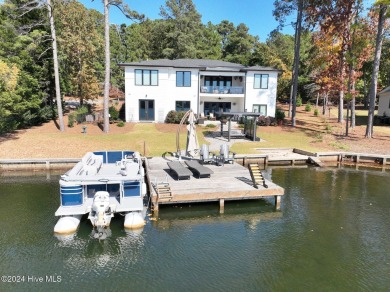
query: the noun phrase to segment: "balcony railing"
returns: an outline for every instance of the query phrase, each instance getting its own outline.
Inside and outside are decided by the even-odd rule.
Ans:
[[[200,91],[201,93],[218,94],[244,94],[244,88],[242,87],[221,86],[215,87],[217,86],[201,86]]]

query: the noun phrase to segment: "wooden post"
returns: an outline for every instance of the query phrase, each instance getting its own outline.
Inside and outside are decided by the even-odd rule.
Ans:
[[[220,209],[220,213],[223,214],[224,212],[224,199],[220,199],[219,201]]]
[[[275,195],[275,206],[276,210],[280,210],[281,200],[281,196],[277,195],[276,197]]]
[[[158,213],[159,209],[159,205],[157,201],[154,203],[153,204],[153,211],[154,213]]]
[[[49,170],[50,168],[50,161],[46,161],[46,169]]]
[[[268,155],[267,155],[264,160],[265,166],[265,168],[268,164],[268,159],[269,159]]]
[[[231,136],[230,137],[231,132],[230,134],[231,130],[231,118],[229,118],[228,123],[228,142],[230,142]]]

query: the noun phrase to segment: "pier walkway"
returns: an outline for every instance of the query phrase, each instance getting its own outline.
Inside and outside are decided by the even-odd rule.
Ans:
[[[267,197],[274,197],[276,209],[280,209],[280,200],[282,195],[284,195],[284,189],[270,181],[266,179],[267,188],[260,186],[255,188],[248,169],[236,163],[232,164],[225,164],[224,166],[208,165],[204,165],[214,172],[210,178],[197,178],[191,175],[190,179],[177,180],[175,175],[171,173],[167,164],[170,160],[161,157],[147,158],[147,169],[146,173],[151,186],[150,196],[155,211],[158,210],[158,206],[164,204],[171,204],[197,202],[218,201],[222,212],[225,200],[233,200],[256,199]],[[159,197],[156,188],[152,186],[162,183],[169,185],[171,195],[166,197]],[[169,158],[174,161],[177,158]]]

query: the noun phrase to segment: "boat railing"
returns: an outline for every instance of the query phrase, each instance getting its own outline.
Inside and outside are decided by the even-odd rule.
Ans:
[[[104,165],[105,164],[108,163],[115,163],[122,160],[123,159],[127,159],[125,158],[138,156],[140,155],[136,152],[130,151],[96,151],[98,152],[93,152],[94,155],[97,155],[102,156]]]

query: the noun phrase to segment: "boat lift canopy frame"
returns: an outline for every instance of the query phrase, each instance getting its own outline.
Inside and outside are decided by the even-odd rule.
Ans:
[[[228,121],[228,140],[230,143],[231,135],[231,122],[232,118],[248,117],[252,117],[257,118],[262,115],[261,113],[251,112],[222,112],[218,114],[225,117],[226,117]],[[257,125],[255,121],[253,124],[253,130],[252,141],[256,141],[256,133]]]

